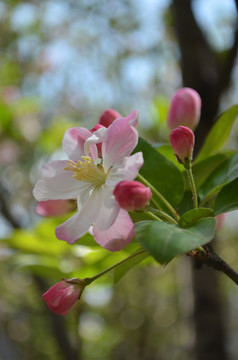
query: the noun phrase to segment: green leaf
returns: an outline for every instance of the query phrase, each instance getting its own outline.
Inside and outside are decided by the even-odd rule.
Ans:
[[[163,264],[168,262],[177,255],[184,254],[205,244],[212,240],[214,234],[216,223],[215,219],[210,217],[200,220],[195,224],[188,228],[184,229],[180,228],[176,225],[157,221],[145,221],[135,224],[135,229],[136,239],[144,249],[158,261],[158,262]]]
[[[117,266],[113,273],[113,282],[116,283],[132,268],[139,263],[149,256],[150,255],[146,252],[144,252],[142,253],[130,258],[125,262],[124,262]]]
[[[214,154],[218,151],[223,148],[230,134],[230,132],[238,114],[238,105],[234,105],[222,114],[216,122],[209,133],[199,154],[196,161],[200,161],[205,158]]]
[[[143,151],[144,163],[139,173],[148,181],[169,201],[172,206],[176,206],[181,200],[184,192],[184,188],[183,175],[175,165],[163,156],[156,151],[151,145],[144,140],[140,138],[137,146],[133,152]],[[162,207],[163,207],[163,203],[158,201]]]
[[[160,145],[157,149],[158,152],[172,162],[175,166],[179,168],[182,173],[184,169],[184,166],[178,162],[176,157],[171,146],[172,145]]]
[[[215,215],[219,215],[220,214],[238,209],[238,178],[236,178],[236,179],[227,185],[223,187],[223,188],[219,193],[215,201]]]
[[[193,166],[193,173],[195,184],[198,190],[205,181],[218,166],[220,165],[232,154],[223,152],[225,153],[220,153],[209,157],[199,162],[196,162]]]
[[[219,167],[215,169],[205,182],[201,187],[198,192],[201,198],[204,197],[208,198],[217,193],[220,189],[233,180],[238,177],[238,153],[236,153],[233,155],[228,159],[223,162]]]
[[[205,208],[197,208],[188,211],[184,214],[181,217],[179,221],[179,226],[186,228],[192,225],[202,218],[209,217],[213,216],[214,212],[213,209]]]

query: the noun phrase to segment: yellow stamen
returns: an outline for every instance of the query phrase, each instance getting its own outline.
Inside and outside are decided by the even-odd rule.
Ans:
[[[95,184],[96,186],[100,186],[104,184],[106,180],[107,176],[107,175],[104,171],[103,167],[101,164],[95,165],[95,164],[92,158],[88,156],[83,156],[80,158],[84,161],[73,162],[75,161],[69,160],[69,161],[64,169],[70,171],[74,172],[73,177],[74,178],[79,181],[85,182],[89,182]]]

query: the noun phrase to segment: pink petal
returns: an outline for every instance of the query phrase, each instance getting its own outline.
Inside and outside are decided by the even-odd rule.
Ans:
[[[114,188],[119,182],[124,180],[131,181],[135,179],[138,174],[139,170],[142,166],[144,162],[142,152],[139,152],[129,157],[125,157],[120,165],[121,166],[114,166],[110,171],[105,184]]]
[[[62,145],[64,151],[69,158],[69,159],[77,161],[83,156],[85,155],[84,150],[84,144],[87,139],[92,135],[91,131],[85,128],[81,127],[75,127],[67,130],[63,138]],[[96,146],[92,146],[89,151],[93,154],[97,153],[97,151]]]
[[[37,201],[41,201],[61,199],[73,199],[77,197],[83,191],[89,186],[87,183],[80,182],[73,178],[71,171],[64,170],[67,160],[59,160],[46,163],[42,168],[42,179],[38,180],[33,190],[33,194]]]
[[[110,251],[119,251],[131,242],[134,236],[134,225],[126,210],[121,209],[118,214],[118,216],[112,226],[108,229],[103,231],[99,229],[96,225],[93,228],[93,235],[96,242],[100,245],[106,249]]]
[[[135,110],[130,113],[128,117],[124,118],[118,118],[108,127],[107,138],[106,142],[102,144],[102,148],[103,164],[105,168],[110,168],[114,163],[119,162],[125,157],[129,156],[137,144],[138,140],[138,133],[136,129],[137,124],[139,115]]]
[[[113,188],[111,188],[105,185],[102,189],[102,203],[101,210],[95,222],[98,228],[102,230],[106,230],[107,229],[112,225],[116,218],[120,209],[120,208],[113,194]]]
[[[76,241],[87,232],[90,226],[95,220],[97,216],[100,211],[101,203],[101,191],[94,191],[90,196],[84,205],[83,208],[65,222],[56,228],[55,234],[58,239],[67,241],[70,245]]]
[[[47,201],[39,201],[37,204],[36,209],[36,213],[42,216],[57,216],[65,214],[74,208],[74,203],[68,200],[49,200]]]

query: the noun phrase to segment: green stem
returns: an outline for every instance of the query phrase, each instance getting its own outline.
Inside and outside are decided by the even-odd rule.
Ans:
[[[121,261],[106,269],[94,276],[93,277],[84,279],[85,281],[85,286],[86,286],[90,284],[94,281],[96,280],[105,274],[111,271],[121,264],[126,262],[132,258],[143,253],[147,253],[146,252],[144,249],[140,249]]]
[[[166,213],[160,210],[152,208],[150,208],[151,212],[157,214],[161,217],[162,217],[167,220],[171,223],[173,223],[177,225],[178,223],[175,219]]]
[[[159,221],[163,221],[162,220],[150,211],[146,211],[146,212],[149,216],[155,220]]]
[[[137,174],[139,175],[137,176],[139,180],[149,187],[150,187],[151,190],[164,204],[175,218],[178,222],[179,220],[179,216],[175,210],[171,205],[157,189],[155,189],[153,185],[148,182],[141,174]]]
[[[187,168],[185,168],[188,176],[189,181],[193,196],[194,206],[195,208],[199,208],[198,207],[197,195],[196,188],[193,175],[192,173],[192,169],[191,165]]]

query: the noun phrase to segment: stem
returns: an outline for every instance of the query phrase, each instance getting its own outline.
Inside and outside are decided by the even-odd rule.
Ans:
[[[217,270],[222,272],[226,275],[234,282],[238,285],[238,273],[217,254],[213,248],[212,245],[209,244],[204,246],[204,248],[205,252],[199,252],[195,257],[199,262],[204,263],[208,266],[209,266]]]
[[[197,195],[196,188],[193,175],[192,172],[192,168],[190,163],[189,169],[185,168],[187,173],[191,189],[193,194],[194,206],[195,208],[199,208],[198,207]]]
[[[148,182],[141,174],[138,174],[138,179],[142,182],[149,187],[150,187],[151,190],[164,204],[175,218],[178,222],[179,220],[179,216],[175,210],[171,205],[157,189],[155,189],[153,185]]]
[[[170,222],[171,223],[173,223],[177,225],[179,223],[176,220],[166,213],[160,210],[152,208],[150,208],[151,212],[153,213],[153,212],[164,218]]]
[[[90,278],[84,279],[85,281],[85,286],[89,285],[91,283],[99,278],[105,274],[116,268],[118,266],[136,256],[147,252],[143,249],[141,249],[135,252],[131,255],[119,262],[106,269],[94,276]]]
[[[152,219],[153,217],[153,219],[158,221],[162,221],[162,220],[150,211],[146,211],[147,214],[151,216]]]

